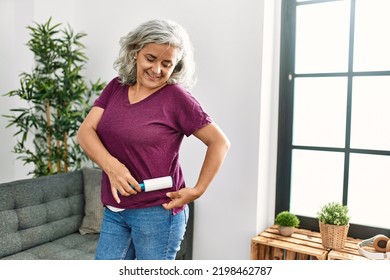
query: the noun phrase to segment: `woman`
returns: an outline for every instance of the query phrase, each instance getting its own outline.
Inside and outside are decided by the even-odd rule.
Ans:
[[[221,166],[230,145],[229,141],[221,130],[204,110],[196,99],[187,91],[194,83],[194,66],[192,48],[188,35],[180,25],[168,20],[152,20],[141,25],[122,39],[120,53],[114,65],[119,75],[107,85],[80,127],[77,136],[78,142],[89,157],[102,168],[102,202],[106,207],[95,259],[174,259],[184,235],[188,214],[188,203],[198,198],[205,192]],[[179,149],[184,136],[194,135],[208,147],[196,185],[190,188],[186,187],[178,159]],[[143,192],[139,185],[143,180],[171,175],[173,183],[172,189]]]

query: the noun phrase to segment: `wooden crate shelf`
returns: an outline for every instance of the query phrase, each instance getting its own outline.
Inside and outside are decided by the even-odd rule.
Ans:
[[[328,260],[367,260],[369,259],[361,255],[358,251],[358,246],[357,244],[362,240],[360,239],[356,239],[349,237],[348,237],[346,241],[345,248],[337,250],[331,250],[328,255]],[[375,252],[374,248],[366,247],[364,248],[369,251]]]
[[[251,259],[256,260],[326,260],[328,255],[329,250],[322,248],[321,239],[320,233],[302,229],[296,229],[292,236],[286,237],[280,235],[276,226],[274,226],[267,229],[251,240]]]
[[[340,250],[328,249],[323,248],[321,241],[321,237],[320,233],[303,229],[296,229],[294,233],[289,237],[281,236],[278,232],[278,226],[271,226],[251,240],[251,259],[254,260],[368,260],[367,258],[359,254],[357,244],[362,240],[349,237],[347,239],[345,248]],[[374,248],[365,248],[374,252]]]

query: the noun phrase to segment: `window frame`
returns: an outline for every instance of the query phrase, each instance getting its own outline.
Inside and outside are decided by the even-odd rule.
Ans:
[[[390,76],[390,71],[353,72],[353,65],[354,30],[355,4],[355,0],[351,0],[350,19],[348,71],[340,73],[319,73],[295,74],[295,56],[296,14],[297,6],[329,2],[338,0],[316,0],[300,2],[288,0],[282,0],[281,13],[280,61],[279,98],[277,160],[276,176],[275,211],[275,218],[278,212],[290,209],[292,154],[293,149],[328,151],[342,152],[345,156],[344,169],[343,196],[342,203],[347,205],[348,193],[348,186],[349,162],[351,153],[370,154],[383,155],[390,156],[390,151],[357,149],[350,148],[351,127],[352,83],[354,77],[363,76]],[[293,146],[293,131],[294,85],[295,78],[301,77],[347,77],[348,81],[347,90],[347,109],[345,147],[341,148],[302,146]],[[365,239],[380,233],[390,236],[390,229],[374,227],[350,223],[349,236]],[[319,231],[318,219],[312,217],[298,216],[301,222],[299,227],[317,231]]]

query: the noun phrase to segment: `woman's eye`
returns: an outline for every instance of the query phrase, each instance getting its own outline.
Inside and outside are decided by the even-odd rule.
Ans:
[[[164,61],[161,63],[162,67],[167,68],[169,68],[173,66],[172,62],[168,61],[164,62],[166,61]],[[145,59],[150,63],[154,63],[156,60],[157,59],[153,56],[145,56]]]

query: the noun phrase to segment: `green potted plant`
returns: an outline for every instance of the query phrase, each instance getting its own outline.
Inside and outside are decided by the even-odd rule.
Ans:
[[[283,211],[279,213],[278,213],[275,219],[275,224],[279,226],[279,233],[284,236],[291,236],[295,229],[299,226],[300,222],[300,221],[296,215],[287,211]]]
[[[90,109],[90,96],[100,93],[105,84],[99,81],[94,82],[85,82],[82,72],[88,60],[84,52],[85,47],[80,40],[87,35],[83,33],[74,33],[70,27],[60,29],[61,24],[51,25],[51,18],[45,23],[27,27],[30,31],[31,39],[26,43],[34,56],[34,63],[31,73],[24,72],[20,76],[20,88],[9,92],[4,95],[21,98],[27,106],[11,109],[12,114],[3,116],[9,119],[8,127],[13,126],[17,128],[15,135],[17,141],[13,151],[26,164],[32,163],[35,167],[31,173],[36,177],[79,169],[83,161],[88,159],[75,140],[76,134],[79,126]],[[26,141],[31,137],[33,141]]]
[[[319,221],[319,225],[323,247],[331,249],[341,249],[345,247],[345,244],[348,233],[350,216],[348,214],[349,210],[347,206],[342,204],[338,202],[330,202],[323,205],[317,213],[317,217]]]

